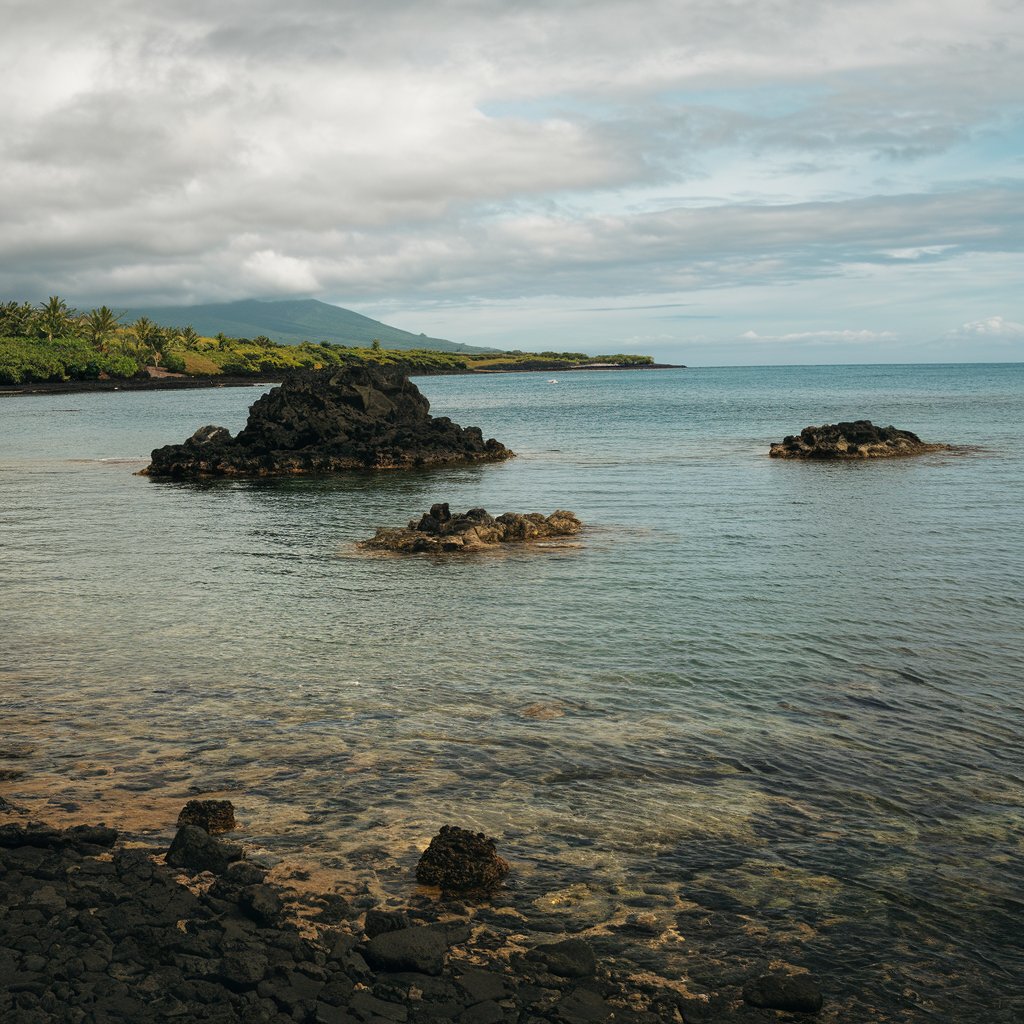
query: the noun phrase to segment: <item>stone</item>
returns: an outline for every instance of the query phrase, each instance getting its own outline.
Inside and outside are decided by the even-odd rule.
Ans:
[[[220,977],[224,979],[232,989],[238,990],[255,987],[266,975],[268,968],[268,961],[266,956],[256,951],[248,950],[239,950],[227,954],[222,960],[220,970]]]
[[[595,953],[589,943],[582,939],[570,938],[559,942],[546,944],[535,947],[527,955],[529,959],[540,961],[551,974],[567,978],[584,978],[595,974],[597,965]]]
[[[949,449],[948,445],[923,442],[916,434],[890,426],[880,428],[867,420],[805,427],[800,434],[787,436],[782,442],[771,444],[769,454],[772,458],[799,458],[817,460],[843,460],[920,455],[929,452]]]
[[[31,822],[23,826],[16,824],[8,824],[0,825],[0,848],[12,848],[27,847],[50,848],[59,845],[61,840],[61,833],[53,827],[37,822]]]
[[[814,1014],[820,1011],[823,1005],[823,996],[819,986],[812,977],[806,974],[793,975],[777,974],[768,974],[750,980],[743,986],[743,997],[745,1002],[754,1007],[780,1010],[788,1012]]]
[[[233,803],[227,800],[189,800],[182,809],[177,820],[177,826],[190,825],[198,826],[212,835],[230,832],[236,828]]]
[[[265,869],[244,859],[230,863],[223,875],[224,880],[235,885],[242,886],[257,885],[262,883],[267,873]]]
[[[349,1006],[357,1015],[364,1019],[374,1016],[402,1024],[408,1019],[408,1011],[406,1007],[400,1004],[380,999],[364,990],[360,990],[353,993],[350,1000]]]
[[[204,830],[195,825],[185,825],[179,829],[166,855],[167,865],[184,868],[194,872],[210,871],[216,874],[224,873],[230,863],[242,859],[243,853],[240,847],[216,839]]]
[[[368,550],[380,550],[401,553],[469,553],[496,549],[503,545],[542,541],[572,536],[583,530],[583,524],[571,511],[557,510],[548,516],[538,513],[523,514],[507,512],[495,518],[482,508],[473,508],[464,513],[452,514],[447,503],[437,503],[419,518],[411,520],[405,528],[379,527],[375,536],[358,546]]]
[[[490,971],[475,969],[469,969],[462,972],[457,981],[458,985],[463,989],[471,1005],[480,1002],[488,1000],[496,1001],[505,998],[508,993],[505,981],[500,975]]]
[[[555,1006],[555,1019],[566,1024],[596,1024],[610,1019],[613,1015],[613,1009],[599,994],[582,988],[576,988],[561,999]]]
[[[442,926],[417,926],[381,934],[370,940],[365,949],[365,959],[373,969],[393,972],[410,971],[436,976],[441,974],[448,945],[447,935]]]
[[[250,476],[287,475],[375,469],[412,468],[442,464],[501,461],[514,454],[494,439],[485,441],[478,427],[463,428],[445,417],[431,417],[429,403],[401,369],[364,362],[354,362],[317,371],[294,373],[252,405],[246,426],[234,437],[222,427],[201,427],[186,442],[153,450],[150,466],[141,473],[155,477]]]
[[[477,1003],[466,1010],[458,1017],[459,1024],[499,1024],[505,1019],[505,1015],[500,1005],[491,999]]]
[[[259,924],[265,926],[271,926],[276,924],[280,921],[283,911],[283,904],[280,898],[272,887],[262,884],[246,886],[241,892],[239,898],[239,906],[254,920]]]
[[[466,892],[494,890],[510,872],[510,864],[496,854],[496,840],[459,827],[446,825],[441,828],[419,860],[416,871],[416,880],[422,884],[440,887],[443,891]]]
[[[397,931],[409,927],[410,923],[408,917],[403,913],[371,909],[366,912],[364,927],[365,934],[371,939],[378,935],[393,931]]]

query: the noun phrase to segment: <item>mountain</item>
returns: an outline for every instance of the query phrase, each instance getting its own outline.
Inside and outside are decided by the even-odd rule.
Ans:
[[[326,341],[351,346],[369,346],[373,340],[379,340],[382,347],[390,349],[427,349],[450,352],[478,353],[495,351],[412,333],[390,326],[347,309],[315,300],[243,300],[233,302],[189,306],[143,307],[127,309],[121,323],[130,323],[143,315],[162,325],[191,326],[201,335],[214,336],[221,332],[230,337],[252,338],[263,335],[283,344]]]

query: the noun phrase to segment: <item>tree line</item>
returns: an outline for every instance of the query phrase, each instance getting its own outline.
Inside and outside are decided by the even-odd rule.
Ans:
[[[83,312],[72,308],[57,295],[37,305],[9,301],[0,303],[0,383],[12,384],[103,378],[124,379],[149,373],[149,367],[198,376],[280,376],[292,370],[333,366],[355,361],[370,361],[397,366],[411,374],[451,374],[476,370],[559,369],[591,362],[641,365],[653,362],[650,356],[620,355],[592,357],[579,352],[520,352],[468,354],[423,350],[388,350],[375,340],[367,347],[306,341],[298,345],[280,345],[263,334],[252,339],[227,337],[222,331],[213,337],[201,336],[190,326],[161,326],[144,315],[125,325],[123,316],[105,305]]]

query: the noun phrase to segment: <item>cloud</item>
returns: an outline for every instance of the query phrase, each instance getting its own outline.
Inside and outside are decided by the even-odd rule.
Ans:
[[[777,0],[649,0],[641,14],[626,0],[544,3],[383,0],[371,7],[317,0],[158,4],[154,0],[10,1],[0,44],[5,76],[0,91],[0,296],[36,298],[57,292],[79,302],[204,301],[254,295],[308,294],[349,305],[508,302],[534,303],[546,296],[591,300],[600,307],[673,306],[696,290],[749,294],[760,287],[792,288],[811,280],[872,281],[880,303],[889,287],[875,268],[905,266],[935,282],[945,267],[964,268],[963,287],[1013,313],[973,272],[972,256],[1019,252],[1024,235],[1020,148],[1024,112],[1019,5],[1001,0]],[[891,292],[888,304],[912,320],[905,296]],[[768,336],[792,333],[757,321]],[[720,316],[720,309],[694,309],[692,316]]]
[[[794,332],[772,335],[760,334],[750,329],[739,336],[743,341],[770,342],[794,342],[811,344],[842,345],[895,340],[899,336],[893,331],[877,331],[865,329],[857,330],[843,329],[845,330],[825,330]]]
[[[964,323],[952,331],[948,332],[945,338],[958,341],[967,340],[1001,341],[1008,342],[1024,342],[1024,324],[1008,320],[1001,316],[995,315],[989,317]]]

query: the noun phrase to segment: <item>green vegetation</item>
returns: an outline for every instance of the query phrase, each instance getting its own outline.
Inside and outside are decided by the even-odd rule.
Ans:
[[[652,357],[623,354],[593,357],[578,352],[506,353],[384,348],[376,337],[367,346],[305,341],[299,344],[279,344],[263,334],[252,339],[227,337],[222,331],[213,337],[199,335],[192,327],[161,326],[143,314],[127,325],[106,305],[85,313],[70,309],[65,301],[55,296],[38,306],[9,302],[0,304],[0,384],[13,384],[146,376],[163,371],[201,377],[230,376],[279,378],[291,370],[335,366],[363,360],[402,367],[407,373],[427,375],[518,370],[560,370],[586,365],[650,366]]]

